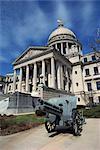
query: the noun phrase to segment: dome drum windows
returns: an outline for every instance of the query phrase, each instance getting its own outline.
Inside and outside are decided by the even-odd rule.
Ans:
[[[57,48],[61,53],[61,43],[57,43]]]
[[[53,44],[54,49],[60,50],[59,51],[63,54],[67,54],[68,53],[67,50],[68,52],[68,47],[66,42],[60,42],[62,43],[58,43],[54,45]]]
[[[72,43],[68,43],[68,49],[71,49],[72,45]]]
[[[66,50],[67,46],[66,47],[66,42],[64,42],[63,45],[63,54],[66,54]]]

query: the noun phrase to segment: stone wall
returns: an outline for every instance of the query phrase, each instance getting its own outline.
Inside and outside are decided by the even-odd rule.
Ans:
[[[33,112],[37,101],[39,98],[37,97],[33,97],[29,94],[22,93],[18,92],[16,92],[10,96],[9,101],[8,112],[12,114],[23,113]]]
[[[44,100],[48,100],[49,98],[58,97],[69,95],[74,95],[63,90],[53,89],[54,88],[43,87],[43,91],[42,89],[43,93],[43,98]]]

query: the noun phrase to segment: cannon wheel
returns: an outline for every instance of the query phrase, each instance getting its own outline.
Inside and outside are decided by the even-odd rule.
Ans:
[[[75,122],[73,124],[73,134],[76,136],[80,136],[81,135],[82,127],[78,122],[76,119]]]
[[[76,136],[80,135],[80,132],[78,128],[78,124],[76,123],[74,123],[73,126],[73,134]]]
[[[72,117],[73,115],[73,124],[72,122],[73,135],[78,136],[80,136],[82,131],[82,125],[81,118],[79,117],[81,117],[79,113],[75,108],[73,111]]]
[[[48,132],[49,133],[54,131],[56,126],[56,125],[55,121],[51,123],[50,121],[46,121],[45,123],[45,127]]]

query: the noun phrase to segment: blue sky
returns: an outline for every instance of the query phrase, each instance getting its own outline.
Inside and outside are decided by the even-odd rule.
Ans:
[[[97,28],[99,28],[100,26],[100,1],[98,0],[91,1],[85,0],[69,0],[63,1],[65,0],[57,0],[45,1],[41,0],[37,1],[31,0],[0,0],[0,74],[4,75],[8,73],[12,72],[12,63],[15,59],[18,56],[26,49],[30,46],[34,46],[41,45],[43,46],[47,44],[48,37],[51,32],[57,27],[57,19],[62,19],[64,23],[65,27],[66,27],[72,30],[77,36],[77,37],[81,42],[83,46],[83,53],[87,53],[91,51],[89,44],[93,39],[96,34]]]

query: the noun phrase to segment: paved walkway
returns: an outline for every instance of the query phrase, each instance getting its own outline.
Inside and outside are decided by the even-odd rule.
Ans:
[[[43,125],[37,128],[32,129],[30,130],[15,134],[3,137],[0,137],[0,150],[99,150],[100,148],[100,119],[90,119],[86,120],[87,124],[85,126],[84,124],[84,129],[82,133],[82,136],[76,137],[69,133],[65,133],[55,134],[57,133],[48,134],[45,129]]]

